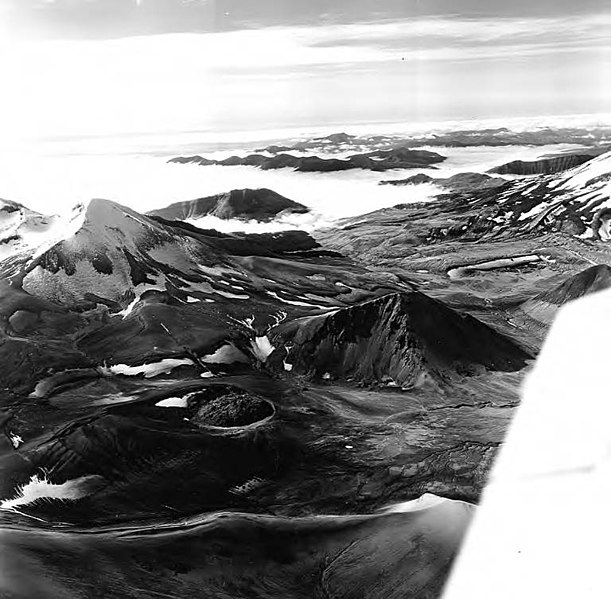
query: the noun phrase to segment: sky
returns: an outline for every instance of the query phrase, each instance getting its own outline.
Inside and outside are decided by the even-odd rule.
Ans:
[[[283,128],[337,126],[338,131],[357,124],[481,119],[525,116],[608,113],[611,97],[611,4],[606,0],[485,0],[0,0],[0,137],[5,144],[25,139],[144,135],[191,131],[240,133]]]

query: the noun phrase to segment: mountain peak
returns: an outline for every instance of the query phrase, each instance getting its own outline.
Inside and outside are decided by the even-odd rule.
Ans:
[[[53,217],[52,223],[24,255],[21,264],[21,283],[24,290],[31,294],[62,303],[80,302],[91,294],[116,301],[123,297],[137,285],[136,279],[149,279],[144,275],[135,278],[133,269],[144,272],[155,271],[147,264],[155,261],[148,256],[151,250],[167,244],[172,246],[172,251],[180,253],[182,238],[162,225],[128,208],[110,200],[96,198],[76,206],[65,217]],[[151,282],[157,281],[160,277],[152,277]]]
[[[209,216],[225,219],[255,220],[261,222],[269,222],[282,213],[295,213],[302,214],[310,211],[306,206],[289,199],[270,189],[265,188],[247,189],[236,189],[226,192],[190,201],[178,202],[161,209],[155,210],[148,213],[149,215],[156,216],[171,220],[191,220]]]
[[[327,374],[332,378],[371,381],[389,379],[400,385],[421,385],[430,380],[447,378],[457,373],[474,373],[484,370],[515,371],[521,369],[531,356],[509,339],[471,316],[459,313],[440,302],[417,291],[389,294],[373,300],[341,309],[305,322],[296,332],[287,360],[299,372],[317,377]]]
[[[73,211],[73,220],[80,219],[80,226],[76,232],[82,235],[88,232],[92,238],[87,241],[90,243],[107,245],[119,242],[132,246],[138,237],[154,231],[159,234],[163,231],[163,227],[154,221],[127,207],[110,200],[95,198],[84,204],[77,206]]]

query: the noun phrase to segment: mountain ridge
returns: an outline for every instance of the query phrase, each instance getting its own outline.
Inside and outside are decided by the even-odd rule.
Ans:
[[[231,191],[189,201],[176,202],[165,207],[147,212],[148,216],[158,216],[171,220],[194,220],[208,215],[223,219],[254,220],[260,222],[268,222],[285,214],[305,214],[311,210],[302,204],[293,201],[267,188],[247,189],[235,189]]]

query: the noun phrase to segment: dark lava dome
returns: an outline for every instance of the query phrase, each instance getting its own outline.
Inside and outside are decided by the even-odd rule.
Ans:
[[[238,427],[253,424],[271,416],[274,412],[272,405],[267,401],[259,397],[246,392],[236,391],[230,391],[202,404],[191,421],[196,424],[223,427]]]

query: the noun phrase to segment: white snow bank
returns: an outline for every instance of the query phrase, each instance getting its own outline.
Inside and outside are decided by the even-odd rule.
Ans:
[[[45,476],[33,475],[25,485],[18,487],[15,497],[11,499],[5,499],[0,502],[0,509],[8,510],[16,507],[33,503],[41,499],[52,499],[69,500],[73,501],[88,495],[91,491],[90,483],[101,478],[96,475],[90,475],[67,481],[61,484],[51,484]]]
[[[275,348],[271,343],[267,335],[255,337],[255,338],[251,343],[252,348],[255,358],[264,363]]]
[[[564,182],[559,188],[579,189],[585,186],[587,182],[602,175],[611,174],[611,152],[608,152],[571,170],[570,170]]]
[[[242,352],[232,344],[225,344],[211,354],[204,356],[201,358],[204,363],[213,364],[230,364],[236,362],[248,363],[248,359],[244,353]]]
[[[172,398],[167,398],[160,401],[155,404],[155,406],[160,407],[167,407],[188,408],[188,397],[170,397]]]
[[[183,365],[192,365],[195,363],[190,359],[186,358],[182,359],[166,358],[158,362],[154,363],[145,364],[137,366],[131,366],[124,364],[118,364],[106,368],[107,372],[117,375],[134,376],[144,374],[145,378],[152,378],[161,374],[166,374],[172,371],[173,369]]]
[[[449,501],[448,499],[430,493],[426,493],[414,500],[398,503],[388,507],[383,510],[383,513],[405,513],[418,511],[434,507]]]

